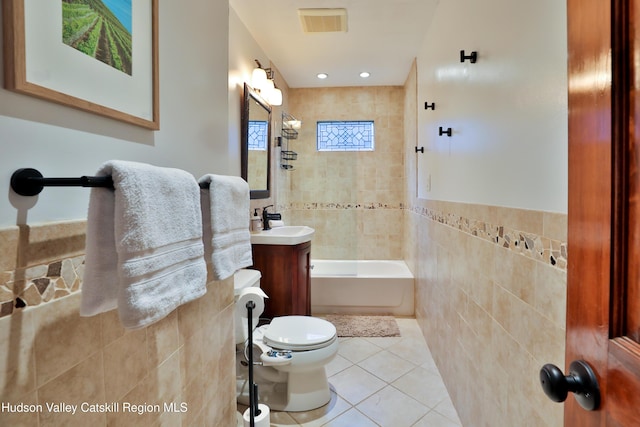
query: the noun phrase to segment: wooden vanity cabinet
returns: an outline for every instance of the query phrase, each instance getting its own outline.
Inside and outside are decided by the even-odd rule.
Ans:
[[[272,319],[274,317],[288,315],[311,315],[310,288],[310,259],[311,241],[295,245],[268,245],[252,244],[253,265],[251,268],[261,271],[261,278],[260,285],[269,298],[265,300],[265,308],[264,313],[261,317]]]

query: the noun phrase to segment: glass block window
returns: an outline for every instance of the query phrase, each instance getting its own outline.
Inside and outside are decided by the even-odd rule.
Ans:
[[[248,124],[248,150],[260,150],[264,151],[267,149],[268,129],[268,121],[252,121],[250,120]]]
[[[317,124],[317,151],[374,151],[374,121],[319,121]]]

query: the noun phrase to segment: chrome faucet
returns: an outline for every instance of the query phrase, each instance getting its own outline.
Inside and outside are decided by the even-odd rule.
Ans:
[[[280,220],[281,218],[281,214],[279,213],[268,213],[267,210],[269,207],[273,207],[273,205],[269,205],[264,207],[262,211],[263,225],[263,230],[268,230],[272,227],[269,226],[269,220]]]

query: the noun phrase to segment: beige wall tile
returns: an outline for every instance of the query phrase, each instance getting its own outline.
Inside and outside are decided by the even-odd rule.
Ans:
[[[150,395],[154,397],[157,402],[169,403],[173,402],[178,403],[182,403],[182,380],[180,372],[180,357],[179,352],[174,352],[171,356],[164,361],[161,365],[149,371],[149,375],[146,379],[149,383],[149,389]]]
[[[148,351],[149,367],[152,368],[161,364],[179,349],[178,318],[177,310],[174,311],[161,321],[151,325],[146,329],[147,335]]]
[[[535,234],[542,235],[544,230],[543,225],[543,212],[538,211],[519,209],[498,209],[497,224],[509,224],[509,227],[517,230]]]
[[[115,310],[92,317],[79,317],[79,310],[83,255],[77,253],[77,244],[84,229],[84,223],[60,223],[29,228],[13,228],[0,231],[0,264],[10,269],[1,273],[0,289],[23,292],[24,287],[16,283],[16,278],[25,282],[39,295],[32,296],[40,305],[15,309],[0,318],[0,341],[6,344],[0,354],[0,385],[2,389],[0,400],[44,405],[48,401],[71,403],[82,401],[89,403],[119,402],[124,404],[185,402],[188,408],[188,413],[155,412],[141,414],[121,411],[114,413],[85,413],[80,416],[45,412],[26,414],[0,413],[0,425],[55,426],[179,425],[184,419],[185,425],[233,425],[235,421],[235,354],[233,320],[233,279],[209,283],[207,297],[182,306],[159,322],[141,330],[128,331],[123,328]],[[33,281],[51,276],[52,290],[67,292],[71,295],[47,301],[49,289],[41,295]],[[37,264],[20,263],[17,250],[20,242],[26,242],[27,249],[22,248],[22,260],[33,259]]]
[[[33,311],[28,312],[19,312],[11,316],[0,318],[0,343],[3,343],[0,352],[0,365],[4,368],[0,373],[0,387],[1,393],[0,401],[8,401],[22,397],[36,390],[35,351],[35,332],[33,324]]]
[[[121,399],[124,395],[131,391],[138,383],[144,379],[150,369],[150,363],[148,357],[148,347],[147,334],[145,329],[129,331],[108,345],[104,347],[105,392],[106,397],[109,401]]]
[[[84,403],[106,403],[103,386],[104,372],[98,367],[102,366],[102,354],[98,352],[86,359],[38,389],[38,401],[41,405],[60,403],[72,405],[79,405],[75,414],[67,412],[61,413],[50,411],[45,407],[44,411],[40,413],[39,426],[82,427],[92,425],[106,425],[106,413],[82,411],[80,406]]]
[[[146,426],[153,425],[160,415],[157,411],[146,410],[147,406],[138,406],[146,404],[158,404],[150,389],[150,381],[141,381],[136,384],[134,388],[127,393],[122,398],[115,401],[119,404],[119,411],[107,413],[107,426]]]
[[[188,382],[182,382],[185,384],[182,390],[182,398],[184,402],[188,402],[189,409],[183,416],[184,425],[196,425],[195,422],[202,412],[201,408],[204,406],[204,388],[206,379],[204,375],[196,375]]]
[[[3,394],[2,401],[10,404],[15,405],[11,411],[4,411],[0,412],[0,425],[4,426],[29,427],[38,426],[38,419],[40,412],[38,408],[37,393],[35,390],[22,396],[15,398],[10,398]],[[26,410],[16,405],[28,405]],[[45,410],[43,406],[41,410]]]
[[[103,340],[103,345],[106,346],[110,344],[117,339],[121,337],[126,333],[126,329],[122,325],[119,320],[119,318],[117,310],[111,310],[111,311],[104,313],[100,315],[102,332]]]
[[[38,386],[42,385],[98,351],[102,346],[101,325],[99,317],[79,317],[80,294],[74,294],[33,309],[34,313],[36,375],[36,379]]]
[[[201,298],[181,306],[177,308],[178,322],[178,329],[180,344],[182,345],[202,328],[201,304],[202,300]]]
[[[201,378],[202,374],[205,355],[210,347],[206,346],[204,343],[203,335],[205,331],[204,327],[199,329],[183,340],[180,350],[181,376],[184,384],[195,382],[196,378]]]
[[[84,253],[86,228],[86,221],[74,221],[49,223],[33,226],[21,226],[21,249],[24,254],[24,260],[27,265],[33,265],[53,259],[70,258]]]
[[[565,242],[567,241],[567,214],[562,214],[547,212],[543,212],[543,225],[544,229],[543,232],[544,236],[557,240]]]
[[[505,248],[489,236],[474,233],[475,228],[466,225],[496,219],[491,228],[479,228],[491,232],[499,226],[516,228],[510,221],[532,229],[536,227],[536,218],[543,218],[543,213],[502,212],[508,208],[472,206],[448,202],[427,202],[428,210],[423,210],[417,202],[405,218],[405,236],[410,235],[403,251],[408,254],[408,264],[413,266],[416,279],[416,316],[463,424],[488,426],[499,425],[521,425],[523,418],[537,425],[562,425],[562,411],[542,399],[530,399],[528,395],[541,395],[537,381],[539,368],[545,363],[557,360],[562,366],[564,351],[564,305],[566,301],[566,271],[515,247]]]
[[[535,301],[534,306],[538,312],[552,321],[556,327],[564,328],[566,324],[567,272],[566,271],[540,264],[535,267],[537,268]]]
[[[316,229],[312,250],[313,257],[328,259],[402,259],[402,245],[389,237],[402,232],[402,204],[404,200],[404,158],[403,125],[404,92],[402,87],[365,87],[302,89],[291,89],[289,104],[290,113],[303,121],[303,127],[297,140],[291,142],[292,149],[299,153],[295,171],[286,173],[292,187],[281,188],[287,203],[283,208],[293,221],[297,220]],[[375,120],[375,152],[320,153],[316,151],[316,124],[317,120]],[[300,205],[313,205],[313,225],[310,217],[296,210]],[[397,225],[397,232],[384,232],[385,227]],[[391,211],[395,212],[395,220],[384,221]],[[360,216],[368,217],[362,222],[358,220]],[[336,207],[335,204],[348,205]]]
[[[17,226],[0,230],[0,271],[11,270],[15,269],[17,265],[17,255],[19,236],[19,230]]]

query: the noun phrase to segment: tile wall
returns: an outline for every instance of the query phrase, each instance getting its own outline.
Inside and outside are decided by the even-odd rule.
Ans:
[[[296,169],[289,171],[280,171],[278,200],[279,208],[287,223],[309,225],[316,230],[312,246],[312,257],[319,259],[402,259],[402,241],[396,237],[402,235],[403,225],[402,215],[404,196],[403,102],[404,92],[402,87],[357,87],[289,89],[288,112],[303,122],[298,138],[288,142],[288,149],[297,153],[297,160],[290,162]],[[317,152],[316,147],[316,123],[320,120],[373,120],[375,128],[375,152]]]
[[[416,279],[416,316],[464,425],[485,426],[509,425],[528,426],[562,426],[563,406],[552,402],[543,394],[538,381],[538,371],[546,362],[564,366],[564,354],[566,295],[566,261],[564,248],[566,219],[564,215],[495,207],[431,201],[419,203],[406,211],[407,228],[415,232],[405,234]],[[515,237],[509,245],[501,235],[506,228],[513,230],[508,234]],[[482,224],[479,228],[460,226],[469,223]]]
[[[139,330],[127,331],[122,328],[115,311],[88,318],[79,316],[80,290],[82,279],[85,221],[48,224],[34,227],[24,226],[0,230],[0,343],[0,425],[30,426],[185,425],[203,426],[235,424],[235,361],[233,327],[233,283],[231,278],[220,282],[209,282],[206,296],[180,307],[160,322]],[[55,404],[67,404],[68,412],[56,412]],[[71,410],[77,404],[75,415]]]
[[[404,212],[404,257],[416,277],[416,317],[463,425],[478,427],[512,426],[527,427],[561,427],[563,423],[563,405],[552,402],[544,395],[539,384],[539,370],[546,362],[564,366],[566,300],[566,272],[567,254],[566,239],[567,219],[565,214],[433,200],[416,199],[416,155],[412,149],[416,140],[416,115],[406,114],[405,121],[406,208]],[[405,85],[405,111],[416,111],[416,70],[415,65]]]

